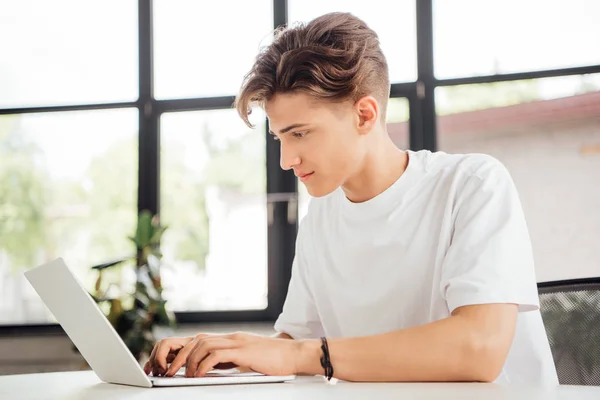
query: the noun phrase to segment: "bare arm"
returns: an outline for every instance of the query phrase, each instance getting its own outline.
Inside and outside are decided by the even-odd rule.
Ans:
[[[496,379],[504,364],[514,336],[518,307],[513,304],[489,304],[459,307],[448,318],[424,325],[373,336],[333,339],[328,340],[332,364],[337,378],[352,381],[492,381]],[[322,374],[324,369],[320,366],[321,344],[319,340],[304,340],[300,352],[299,373]]]
[[[329,339],[329,347],[335,378],[351,381],[479,381],[490,382],[497,378],[504,364],[514,336],[518,310],[516,304],[489,304],[458,307],[448,318],[424,325],[373,336]],[[162,375],[171,350],[177,354],[166,374],[171,375],[185,364],[187,376],[205,376],[211,369],[226,365],[232,365],[269,375],[308,375],[324,374],[320,364],[321,350],[321,340],[290,340],[290,335],[282,334],[270,337],[237,332],[229,335],[198,335],[190,342],[180,343],[178,338],[164,340],[146,371],[159,367],[158,373]]]

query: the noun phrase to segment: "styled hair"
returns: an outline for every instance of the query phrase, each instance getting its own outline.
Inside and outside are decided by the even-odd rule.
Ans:
[[[338,102],[349,100],[355,101],[366,95],[373,95],[381,106],[380,115],[384,122],[390,87],[388,65],[380,46],[378,35],[365,22],[349,13],[335,13],[324,14],[306,24],[299,24],[288,28],[284,27],[276,29],[274,40],[271,44],[261,49],[252,68],[245,77],[235,103],[238,113],[249,127],[253,127],[248,118],[252,106],[257,105],[264,108],[267,101],[279,93],[304,93],[317,99]]]

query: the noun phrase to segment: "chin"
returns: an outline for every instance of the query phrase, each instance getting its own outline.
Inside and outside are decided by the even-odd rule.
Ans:
[[[326,196],[330,194],[336,190],[338,186],[334,187],[328,187],[318,186],[306,185],[307,190],[310,195],[311,196],[317,198]]]

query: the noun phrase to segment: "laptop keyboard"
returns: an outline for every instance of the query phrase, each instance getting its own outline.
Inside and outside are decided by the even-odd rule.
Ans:
[[[206,378],[227,377],[243,377],[262,376],[263,374],[255,372],[238,372],[238,370],[216,370],[214,371],[210,371],[203,377],[196,377],[196,379]],[[178,379],[176,378],[190,379],[185,376],[185,371],[179,370],[175,375],[171,377],[163,376],[150,376],[150,380],[171,379]]]

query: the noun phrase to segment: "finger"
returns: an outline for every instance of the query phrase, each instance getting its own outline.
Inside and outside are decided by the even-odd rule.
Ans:
[[[213,370],[216,365],[221,364],[229,363],[238,364],[236,359],[239,353],[239,349],[227,349],[223,350],[217,350],[209,354],[199,365],[196,371],[193,376],[198,377],[202,377],[206,375],[209,371]]]
[[[161,347],[164,347],[166,339],[163,339],[158,343],[156,352],[154,357],[152,366],[153,368],[153,375],[156,376],[160,376],[162,371],[161,372],[161,367],[159,364],[157,356],[159,351],[160,351]]]
[[[151,364],[150,366],[152,370],[152,375],[155,376],[159,376],[159,370],[158,366],[156,362],[156,352],[159,347],[161,342],[159,340],[156,345],[153,351],[154,352],[154,356],[149,360]]]
[[[147,374],[152,371],[152,366],[154,363],[154,359],[157,347],[158,347],[159,342],[156,342],[154,346],[152,351],[149,357],[148,361],[145,366],[144,370],[146,373]]]
[[[154,346],[149,358],[149,362],[152,364],[154,359],[155,359],[156,352],[158,347],[160,343],[160,341],[157,341]]]
[[[172,376],[176,374],[179,370],[186,362],[190,353],[194,349],[198,342],[198,340],[194,339],[180,350],[178,352],[176,356],[170,365],[165,375],[168,376]]]
[[[143,369],[145,374],[148,375],[151,373],[157,377],[159,369],[158,366],[152,363],[151,360],[148,360],[144,365]]]
[[[219,334],[206,334],[200,333],[195,336],[195,339],[202,339],[209,336],[223,336]]]
[[[200,339],[187,359],[186,370],[186,376],[190,377],[194,376],[200,362],[212,352],[218,350],[233,348],[235,347],[235,341],[224,338],[214,338],[210,338]]]
[[[172,339],[168,339],[161,341],[160,345],[156,353],[155,358],[155,364],[157,364],[161,373],[167,372],[167,355],[173,351],[179,350],[184,347],[183,340],[185,339],[179,338],[174,338]]]
[[[159,376],[160,374],[160,369],[158,365],[156,362],[152,364],[152,375],[155,376]]]
[[[168,344],[168,338],[160,342],[155,355],[154,361],[154,365],[160,375],[166,368],[166,357],[170,350],[170,344]]]
[[[147,375],[151,372],[151,368],[150,363],[148,360],[145,364],[143,369],[145,374]]]

